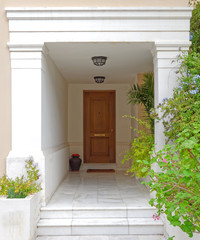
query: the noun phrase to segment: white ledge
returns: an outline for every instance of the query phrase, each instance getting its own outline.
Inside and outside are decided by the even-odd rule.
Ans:
[[[68,8],[6,8],[7,16],[8,19],[69,19],[74,18],[78,19],[85,18],[93,19],[100,18],[108,18],[110,19],[115,18],[119,18],[121,17],[125,19],[128,18],[141,18],[145,19],[152,18],[157,19],[155,18],[167,19],[165,18],[176,19],[176,18],[183,19],[187,19],[191,17],[192,11],[192,7],[70,7]]]
[[[165,11],[188,11],[186,10],[190,11],[194,8],[191,7],[8,7],[4,9],[7,11],[102,11],[100,10],[107,11],[131,11],[135,10],[140,11],[150,11],[154,10]]]
[[[172,42],[168,41],[156,41],[155,44],[156,47],[175,47],[179,46],[184,47],[188,47],[192,44],[191,43],[190,41],[172,41],[174,42],[170,41]]]
[[[23,52],[21,51],[32,52],[38,52],[38,51],[40,52],[44,50],[44,48],[43,50],[44,44],[17,44],[7,43],[7,45],[10,51],[16,51],[14,52],[18,51]]]

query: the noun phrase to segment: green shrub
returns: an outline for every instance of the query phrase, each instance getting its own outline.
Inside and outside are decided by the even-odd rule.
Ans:
[[[143,84],[139,85],[140,84],[134,84],[129,91],[128,94],[129,103],[134,104],[141,104],[144,106],[145,110],[145,112],[144,113],[146,118],[150,124],[151,133],[153,134],[154,132],[154,120],[151,116],[151,110],[154,106],[154,75],[151,71],[150,73],[145,73],[144,75]]]
[[[25,176],[15,178],[15,179],[8,178],[7,176],[3,176],[0,180],[0,195],[5,195],[9,198],[24,198],[28,196],[29,195],[39,192],[41,189],[41,185],[39,181],[39,171],[37,168],[37,164],[35,164],[32,158],[29,158],[29,159],[25,161],[25,166],[27,174],[26,175],[28,176],[24,177]]]
[[[157,163],[159,166],[161,171],[157,172],[152,169],[148,172],[151,179],[148,183],[144,183],[150,186],[151,190],[156,192],[155,198],[150,200],[151,205],[155,205],[158,210],[158,214],[165,213],[168,219],[173,226],[178,226],[191,237],[195,231],[200,232],[200,120],[200,53],[194,52],[190,52],[190,54],[186,54],[180,57],[181,62],[181,66],[179,70],[180,77],[179,80],[179,86],[174,90],[172,98],[166,99],[156,109],[162,113],[162,115],[159,119],[157,116],[157,120],[162,121],[164,126],[164,131],[166,138],[166,143],[162,149],[152,155],[151,161],[151,165]]]
[[[147,163],[145,157],[138,161],[133,161],[133,164],[143,164],[143,167],[140,171],[148,174],[150,181],[144,184],[150,186],[151,191],[155,193],[155,198],[150,200],[150,204],[158,209],[157,218],[161,213],[165,213],[170,223],[174,226],[178,226],[192,238],[194,232],[200,232],[200,30],[200,5],[199,1],[191,0],[195,7],[193,13],[191,24],[191,36],[192,45],[189,52],[179,57],[181,65],[179,72],[179,86],[173,90],[173,97],[168,99],[163,99],[163,102],[153,111],[151,116],[156,120],[162,121],[164,128],[164,132],[166,139],[166,143],[160,151],[154,153]],[[160,171],[154,171],[155,164],[159,165]],[[135,157],[134,152],[130,152],[129,158],[131,159],[131,155]],[[144,144],[140,144],[144,150]],[[139,144],[137,147],[139,152]],[[144,166],[148,163],[148,167]],[[173,240],[172,236],[169,240]],[[133,171],[135,170],[133,166]]]
[[[132,116],[124,116],[135,120],[136,121],[142,126],[142,130],[135,129],[131,129],[137,133],[138,137],[136,137],[132,140],[130,149],[126,151],[126,153],[123,158],[122,163],[126,161],[131,161],[131,167],[126,171],[140,178],[141,177],[145,177],[149,174],[148,173],[151,168],[151,162],[150,164],[151,156],[151,152],[154,145],[154,135],[151,133],[147,133],[150,132],[151,126],[148,122],[149,121],[143,121],[139,119]]]

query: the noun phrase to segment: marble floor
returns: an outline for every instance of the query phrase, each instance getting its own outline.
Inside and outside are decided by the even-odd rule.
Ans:
[[[148,203],[150,196],[149,191],[134,178],[126,175],[126,172],[106,173],[87,173],[85,170],[78,173],[71,172],[61,184],[47,205],[41,209],[41,218],[38,224],[38,236],[37,240],[164,240],[163,231],[163,223],[154,221],[152,217],[156,209],[151,207]]]
[[[46,207],[59,209],[72,209],[77,207],[81,208],[81,207],[85,208],[90,207],[94,208],[105,207],[115,207],[119,208],[134,207],[147,207],[149,206],[148,202],[150,198],[148,190],[142,185],[133,177],[127,176],[125,172],[107,173],[93,173],[81,172],[79,173],[69,173],[65,180],[61,184],[49,202]]]

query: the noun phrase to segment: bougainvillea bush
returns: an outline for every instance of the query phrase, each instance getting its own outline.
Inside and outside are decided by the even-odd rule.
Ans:
[[[152,111],[152,117],[157,121],[162,121],[164,126],[164,132],[166,139],[166,143],[161,151],[155,152],[153,148],[146,148],[147,154],[151,154],[151,158],[143,158],[133,161],[134,166],[130,167],[130,171],[137,176],[149,176],[151,181],[143,183],[148,185],[153,193],[155,191],[155,197],[151,199],[150,204],[156,206],[158,210],[156,216],[156,220],[161,213],[165,213],[170,223],[174,226],[178,226],[192,238],[194,232],[200,232],[200,33],[200,2],[197,1],[194,5],[193,16],[191,22],[191,38],[192,44],[189,52],[180,54],[179,61],[181,67],[177,73],[178,83],[178,87],[173,92],[173,97],[168,99],[163,99],[163,101],[157,108]],[[155,164],[159,165],[160,171],[154,171]],[[130,151],[127,159],[136,156]],[[136,150],[139,151],[139,145]],[[142,144],[142,149],[145,149]],[[170,240],[174,238],[171,236]]]
[[[179,58],[182,63],[179,72],[180,76],[179,81],[179,86],[174,90],[173,97],[169,99],[164,99],[162,103],[158,106],[157,111],[161,111],[162,115],[158,120],[163,122],[165,130],[166,144],[163,149],[152,155],[151,161],[151,165],[155,163],[159,165],[161,171],[157,172],[152,169],[148,173],[151,178],[151,180],[146,184],[150,186],[151,190],[156,192],[156,197],[149,202],[158,208],[158,214],[165,213],[168,219],[173,226],[178,226],[191,237],[195,231],[200,231],[200,54],[196,52],[191,52],[190,54],[186,54]]]

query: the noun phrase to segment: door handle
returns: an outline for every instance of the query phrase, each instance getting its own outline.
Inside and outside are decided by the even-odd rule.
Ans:
[[[102,134],[94,134],[95,137],[99,137],[106,136],[106,134],[104,133]]]

